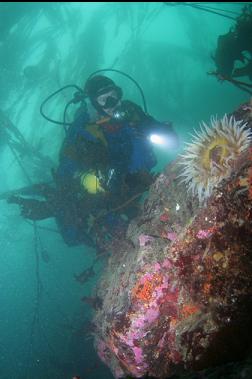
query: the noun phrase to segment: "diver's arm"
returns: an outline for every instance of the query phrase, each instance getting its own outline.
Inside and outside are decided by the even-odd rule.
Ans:
[[[58,168],[56,172],[55,178],[58,186],[62,187],[68,185],[72,181],[76,174],[80,169],[81,163],[79,157],[79,151],[80,140],[83,140],[83,136],[82,134],[85,126],[89,120],[89,116],[87,112],[83,111],[79,111],[76,116],[75,120],[67,131],[67,133],[60,150],[59,157],[59,163]]]
[[[160,122],[150,115],[144,112],[142,108],[138,105],[130,101],[126,100],[122,103],[123,112],[125,110],[126,118],[130,123],[137,130],[148,138],[152,134],[159,133],[164,134],[169,137],[172,141],[172,147],[176,149],[179,145],[179,141],[178,136],[176,132],[173,127],[172,123],[168,121]]]
[[[148,132],[148,136],[152,135],[150,134],[155,134],[167,137],[168,138],[170,142],[169,147],[173,149],[177,149],[179,146],[179,139],[177,134],[173,127],[172,123],[170,122],[162,122],[158,121],[153,118],[152,117],[150,121],[149,119],[146,125],[145,123],[145,131]]]

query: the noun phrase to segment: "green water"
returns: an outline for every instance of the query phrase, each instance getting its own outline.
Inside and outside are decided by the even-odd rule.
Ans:
[[[175,3],[172,7],[161,3],[105,3],[1,3],[0,9],[0,110],[24,136],[32,148],[51,161],[47,168],[41,167],[25,155],[25,151],[15,153],[15,149],[0,133],[0,165],[2,173],[0,184],[0,193],[50,179],[50,168],[57,168],[59,149],[64,137],[63,127],[48,123],[39,114],[40,104],[48,95],[65,85],[74,83],[82,86],[89,75],[96,70],[104,68],[118,69],[132,76],[142,86],[149,113],[161,121],[172,121],[181,142],[180,148],[175,151],[155,149],[158,159],[157,172],[183,150],[183,144],[191,138],[188,133],[197,128],[201,120],[208,121],[213,114],[221,117],[249,99],[249,95],[228,82],[221,83],[207,72],[216,70],[211,56],[215,52],[218,36],[227,33],[235,20],[196,8]],[[75,375],[80,375],[82,379],[112,379],[110,372],[99,360],[94,350],[89,324],[92,314],[91,309],[81,301],[81,296],[90,296],[102,269],[102,262],[95,266],[96,275],[83,286],[73,276],[91,265],[95,256],[95,250],[84,246],[72,248],[66,246],[58,233],[40,229],[35,234],[33,226],[23,220],[17,207],[0,201],[0,379],[42,379],[51,378],[70,379]],[[142,106],[142,100],[138,90],[130,80],[116,73],[107,74],[123,88],[125,98],[130,99]],[[47,106],[47,114],[51,117],[62,120],[65,103],[73,96],[71,90],[63,92]],[[228,15],[236,17],[243,5],[231,3],[220,4],[214,3],[214,8],[228,11]],[[56,230],[55,221],[51,219],[39,223],[38,225]],[[5,125],[1,120],[1,129]]]

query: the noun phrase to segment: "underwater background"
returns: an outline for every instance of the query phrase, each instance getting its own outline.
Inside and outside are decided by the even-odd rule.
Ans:
[[[249,99],[249,95],[227,82],[219,82],[207,73],[215,69],[212,57],[216,48],[218,36],[227,33],[234,20],[175,3],[169,7],[164,3],[108,3],[67,3],[9,3],[1,2],[0,8],[0,163],[2,178],[0,185],[0,194],[35,183],[51,181],[51,169],[57,167],[59,149],[65,134],[63,127],[49,123],[41,117],[39,110],[42,101],[54,91],[68,84],[76,84],[82,87],[88,76],[94,71],[105,68],[118,69],[132,76],[143,88],[149,113],[160,121],[172,121],[181,142],[180,150],[173,152],[155,150],[159,160],[155,171],[161,171],[163,167],[181,152],[186,141],[190,141],[190,132],[198,128],[200,120],[209,121],[211,115],[222,117]],[[110,379],[112,375],[99,359],[93,347],[91,318],[93,310],[80,299],[84,296],[90,297],[105,263],[101,261],[95,265],[95,274],[82,285],[76,278],[80,272],[91,266],[95,258],[95,250],[83,246],[72,248],[66,246],[57,232],[54,220],[41,221],[35,226],[21,218],[18,207],[0,201],[0,379],[58,378],[67,379],[79,374],[82,379]],[[62,120],[65,104],[72,98],[72,89],[62,92],[47,107],[47,114],[57,120]],[[27,143],[22,151],[16,149],[1,130],[7,118],[21,132]],[[108,73],[123,89],[125,98],[130,99],[143,106],[137,89],[128,79],[116,73]],[[244,4],[227,3],[218,5],[214,7],[239,13]]]

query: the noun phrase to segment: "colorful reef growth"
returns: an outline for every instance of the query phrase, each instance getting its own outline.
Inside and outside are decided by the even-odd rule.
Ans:
[[[250,333],[252,324],[252,146],[244,140],[246,147],[240,146],[240,153],[235,156],[222,129],[215,146],[205,145],[209,152],[212,148],[216,154],[205,155],[206,160],[213,158],[215,162],[208,162],[208,167],[217,162],[218,166],[214,172],[220,173],[222,161],[228,168],[228,172],[212,186],[202,204],[202,197],[206,192],[201,189],[201,183],[197,183],[197,191],[188,191],[188,187],[181,183],[181,159],[169,165],[152,186],[148,198],[143,205],[141,214],[131,222],[127,234],[127,240],[118,242],[118,248],[114,242],[109,262],[97,290],[98,296],[103,299],[103,306],[97,310],[94,321],[96,325],[95,344],[98,353],[103,362],[108,365],[116,378],[152,376],[158,378],[166,378],[179,372],[197,371],[222,364],[229,361],[242,359],[251,345]],[[240,122],[238,125],[250,140],[249,129],[252,125],[248,122],[246,126]],[[232,129],[237,120],[226,117],[219,124],[221,128],[224,120]],[[242,134],[234,132],[231,142]],[[232,152],[232,162],[228,158],[228,152]],[[203,187],[208,182],[204,176]],[[212,136],[211,131],[207,131],[208,136]]]

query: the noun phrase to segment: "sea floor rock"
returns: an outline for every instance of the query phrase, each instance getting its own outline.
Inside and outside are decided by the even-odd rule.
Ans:
[[[189,197],[184,186],[179,183],[179,167],[177,161],[169,165],[152,186],[139,216],[130,223],[126,238],[113,244],[113,250],[105,271],[97,289],[97,296],[103,300],[103,306],[96,311],[94,322],[96,326],[95,345],[98,353],[103,362],[108,365],[116,378],[143,377],[167,378],[192,372],[198,373],[204,370],[233,361],[242,360],[251,346],[252,308],[252,152],[251,147],[237,163],[236,168],[231,177],[223,181],[204,206],[199,206],[198,200]]]

